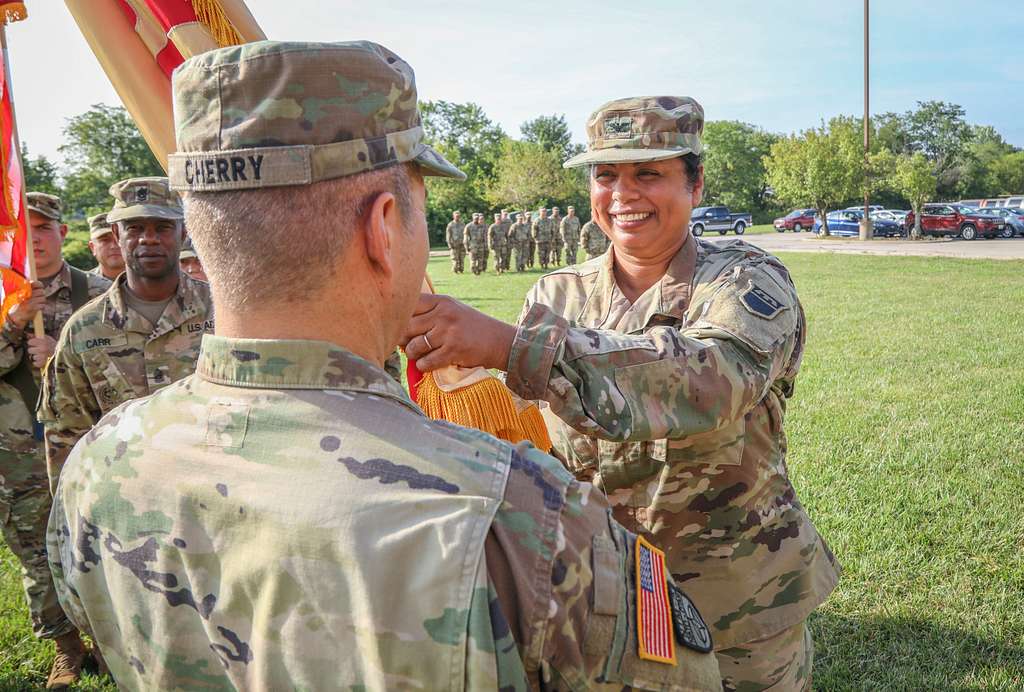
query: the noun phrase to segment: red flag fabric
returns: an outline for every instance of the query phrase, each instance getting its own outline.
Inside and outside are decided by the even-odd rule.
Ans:
[[[3,68],[0,72],[0,267],[10,268],[25,278],[29,275],[26,219],[22,205],[22,187],[24,183],[15,136],[14,115],[9,80],[8,57],[5,50],[3,56]],[[0,13],[5,10],[0,5]]]

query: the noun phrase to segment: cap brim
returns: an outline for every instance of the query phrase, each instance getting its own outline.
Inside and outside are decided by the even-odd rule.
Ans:
[[[55,215],[52,211],[45,210],[42,208],[34,206],[30,204],[26,208],[30,211],[35,212],[49,219],[54,220],[60,222],[61,218],[60,214]]]
[[[683,156],[693,152],[690,148],[678,149],[619,148],[609,148],[597,150],[588,151],[571,158],[563,164],[563,168],[572,168],[586,165],[624,163],[632,163],[650,161],[659,161]]]
[[[191,250],[184,250],[179,253],[179,261],[184,259],[197,258],[197,254]]]
[[[422,149],[413,159],[422,169],[423,175],[437,176],[451,178],[462,181],[466,179],[467,175],[448,161],[439,153],[428,145],[424,144]]]
[[[183,220],[183,213],[166,207],[154,205],[136,205],[113,210],[107,213],[107,222],[111,223],[129,219],[146,218],[153,218],[173,220]]]
[[[104,236],[112,233],[112,229],[108,227],[108,228],[96,231],[90,231],[90,240],[95,240]]]

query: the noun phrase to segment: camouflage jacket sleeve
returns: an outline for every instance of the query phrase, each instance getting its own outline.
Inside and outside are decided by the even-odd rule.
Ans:
[[[582,433],[613,441],[676,439],[721,428],[740,418],[764,396],[774,381],[787,372],[792,356],[802,342],[803,313],[789,276],[759,264],[741,265],[695,291],[682,326],[655,326],[638,335],[578,327],[535,300],[536,290],[530,293],[509,358],[507,385],[525,399],[546,400],[559,418]]]
[[[69,329],[64,328],[54,354],[48,363],[43,379],[39,408],[37,414],[45,429],[44,440],[48,468],[58,470],[63,467],[66,458],[77,441],[89,431],[102,416],[102,409],[94,394],[84,369],[81,357],[72,347]]]
[[[62,609],[69,619],[80,631],[92,637],[93,633],[83,606],[75,589],[68,584],[64,565],[72,565],[74,560],[72,546],[68,543],[72,534],[70,522],[60,493],[54,492],[46,538],[46,551],[55,591]]]
[[[691,690],[721,689],[716,657],[677,647],[678,667],[639,659],[635,607],[636,600],[634,547],[635,537],[612,519],[608,502],[599,490],[572,477],[557,460],[524,443],[514,452],[507,490],[486,545],[486,561],[498,599],[491,610],[501,630],[510,632],[519,649],[526,674],[533,689],[560,690],[682,689]]]
[[[5,319],[0,327],[0,376],[16,368],[24,355],[24,331],[14,326],[10,321]]]

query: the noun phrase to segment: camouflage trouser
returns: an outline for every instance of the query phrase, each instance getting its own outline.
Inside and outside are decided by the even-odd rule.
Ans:
[[[494,248],[495,262],[495,272],[500,273],[506,269],[504,261],[505,253],[505,247],[501,246],[497,246]]]
[[[471,252],[471,271],[476,275],[486,271],[487,260],[488,256],[486,252]]]
[[[52,503],[43,452],[41,444],[36,453],[17,453],[0,449],[0,522],[6,542],[21,564],[23,583],[35,636],[39,638],[54,639],[75,629],[59,605],[47,559],[46,544],[46,530]]]
[[[461,247],[450,249],[451,257],[452,269],[454,273],[464,273],[464,267],[465,249]]]
[[[510,243],[504,247],[502,254],[502,266],[505,271],[509,271],[511,267],[512,244]]]
[[[549,265],[550,261],[551,244],[549,242],[537,241],[536,244],[537,248],[538,260],[543,269],[547,269]]]
[[[813,642],[805,621],[797,625],[765,639],[733,646],[716,652],[723,681],[723,692],[754,692],[768,689],[789,692],[811,690],[813,659]]]
[[[565,252],[565,260],[567,265],[575,265],[578,261],[578,246],[567,246]]]
[[[535,242],[532,238],[528,240],[527,262],[527,266],[531,268],[535,266],[536,246]]]
[[[527,242],[517,243],[515,247],[516,272],[524,272],[527,264],[527,253],[529,246]]]

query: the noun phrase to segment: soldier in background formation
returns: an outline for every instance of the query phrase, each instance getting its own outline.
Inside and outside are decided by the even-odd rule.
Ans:
[[[471,269],[474,275],[478,275],[486,271],[488,255],[487,242],[487,227],[483,222],[483,213],[473,213],[472,223],[465,225],[463,237],[464,246],[470,254],[471,262]]]
[[[46,531],[51,504],[41,429],[35,414],[41,369],[53,352],[57,337],[73,312],[106,290],[111,283],[102,276],[79,271],[65,262],[60,251],[68,228],[62,222],[62,206],[59,197],[31,191],[28,195],[28,221],[32,228],[38,280],[33,282],[31,297],[11,309],[0,328],[0,503],[0,522],[8,545],[21,564],[22,577],[35,637],[55,640],[56,654],[47,684],[47,689],[64,689],[78,678],[87,653],[77,630],[61,609],[47,562]],[[45,336],[34,336],[33,317],[42,312]]]
[[[530,211],[523,211],[523,219],[530,231],[527,250],[526,263],[529,268],[533,268],[535,266],[536,256],[536,243],[532,234],[532,225],[533,219]]]
[[[528,222],[524,220],[523,214],[520,213],[515,215],[515,221],[510,228],[509,233],[510,246],[515,250],[516,272],[525,272],[530,244],[530,234],[531,230]]]
[[[508,238],[512,222],[510,217],[510,213],[508,209],[502,209],[501,214],[502,234],[506,241],[504,247],[502,257],[503,271],[510,271],[511,261],[512,245]]]
[[[194,372],[202,335],[213,331],[214,324],[209,284],[191,278],[180,270],[179,255],[185,235],[180,197],[169,189],[167,178],[135,178],[116,183],[109,189],[116,202],[107,216],[126,261],[126,270],[99,299],[90,303],[69,319],[47,368],[38,416],[45,426],[45,446],[51,490],[55,490],[60,471],[72,447],[107,413],[123,402],[150,394]]]
[[[105,213],[100,213],[88,219],[90,230],[90,238],[88,247],[99,264],[88,272],[89,273],[100,276],[112,281],[124,270],[125,264],[120,247],[113,236],[111,226]]]
[[[181,271],[193,279],[204,282],[208,281],[200,259],[196,253],[190,238],[186,236],[179,255],[179,263]]]
[[[459,274],[464,273],[464,261],[466,250],[463,233],[466,224],[462,223],[460,219],[462,214],[458,211],[454,211],[452,217],[452,221],[447,224],[446,231],[446,241],[451,255],[452,269],[454,273]]]
[[[173,77],[177,146],[168,169],[175,189],[188,190],[187,225],[203,257],[224,334],[204,338],[196,374],[107,415],[68,457],[55,498],[48,543],[56,584],[70,614],[99,643],[119,687],[126,689],[393,689],[721,689],[704,622],[664,568],[662,553],[612,520],[608,501],[596,487],[573,478],[556,459],[525,443],[513,446],[477,431],[427,419],[380,367],[414,313],[428,259],[424,175],[466,176],[415,137],[399,148],[370,145],[419,130],[412,68],[387,49],[373,43],[297,44],[266,41],[203,53],[179,66]],[[186,174],[192,161],[222,162],[242,147],[261,162],[262,175],[222,182]],[[297,84],[303,89],[297,112],[284,118],[256,106],[290,96]],[[284,150],[298,145],[321,163],[310,178]],[[239,126],[224,130],[213,113],[241,113]],[[659,607],[660,618],[637,617],[638,602]],[[363,214],[346,213],[358,201],[367,203]]]
[[[505,252],[507,245],[507,239],[506,230],[500,213],[494,213],[494,223],[489,226],[487,234],[489,250],[495,255],[495,270],[498,275],[504,274],[505,269],[504,262]]]
[[[580,233],[580,243],[583,247],[588,261],[593,259],[603,254],[607,251],[610,242],[607,236],[597,223],[591,218],[583,227]]]
[[[580,224],[579,218],[575,216],[575,209],[572,205],[567,208],[567,216],[560,222],[559,236],[565,251],[565,263],[568,265],[575,265],[578,261],[578,255]]]
[[[552,207],[550,220],[552,221],[553,231],[553,237],[551,247],[551,264],[555,267],[561,266],[562,262],[562,243],[559,230],[562,218],[558,207]]]
[[[547,217],[547,209],[541,208],[538,212],[539,218],[533,222],[531,229],[531,235],[536,245],[539,262],[543,270],[547,270],[551,259],[550,255],[554,238],[556,234],[556,228],[551,219]]]

